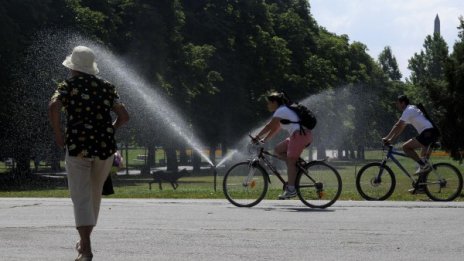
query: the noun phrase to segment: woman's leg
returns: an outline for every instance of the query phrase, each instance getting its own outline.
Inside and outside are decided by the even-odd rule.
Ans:
[[[77,227],[80,237],[80,256],[85,257],[92,257],[91,238],[91,234],[95,225],[96,225],[99,213],[101,200],[102,194],[101,196],[103,185],[105,180],[108,175],[112,165],[113,157],[111,157],[106,160],[94,159],[91,166],[90,185],[91,195],[92,193],[91,201],[91,205],[94,219],[92,226],[81,226]]]
[[[312,134],[310,130],[305,130],[305,135],[299,132],[295,132],[291,135],[289,140],[286,158],[288,173],[288,186],[294,186],[296,181],[297,172],[297,168],[296,164],[299,158],[305,147],[309,145],[312,141]]]
[[[77,228],[80,237],[79,246],[79,256],[88,257],[92,257],[91,241],[90,237],[94,226],[81,226]]]
[[[95,215],[95,226],[98,219],[101,202],[103,186],[105,181],[109,174],[113,163],[114,156],[112,156],[107,159],[101,160],[97,158],[93,161],[92,166],[91,183],[93,196],[92,197],[93,211]]]
[[[80,255],[85,256],[90,256],[92,255],[90,238],[93,228],[96,224],[99,213],[101,200],[101,194],[104,182],[112,166],[113,156],[105,160],[73,157],[66,156],[66,166],[68,174],[68,180],[69,188],[74,207],[76,227],[80,236],[79,249]]]
[[[90,159],[75,157],[71,157],[67,155],[66,158],[66,167],[68,175],[68,181],[69,189],[74,208],[76,227],[80,236],[79,249],[80,255],[87,256],[91,256],[90,235],[95,224],[95,216],[92,202],[91,181],[91,174],[92,160]]]
[[[288,186],[293,187],[295,186],[296,176],[297,172],[297,168],[296,164],[299,157],[291,157],[287,156],[286,161],[287,168],[288,182]]]
[[[287,151],[289,140],[289,138],[287,138],[276,145],[274,149],[274,153],[278,156],[279,159],[286,161],[287,155]]]

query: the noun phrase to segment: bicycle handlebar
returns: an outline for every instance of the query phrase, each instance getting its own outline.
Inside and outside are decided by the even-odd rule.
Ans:
[[[251,138],[252,145],[253,144],[255,145],[264,144],[264,141],[255,137],[254,137],[250,134],[247,135]]]

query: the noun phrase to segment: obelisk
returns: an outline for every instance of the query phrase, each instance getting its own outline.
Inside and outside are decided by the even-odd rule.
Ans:
[[[438,15],[437,13],[434,23],[434,34],[436,34],[440,35],[440,20]]]

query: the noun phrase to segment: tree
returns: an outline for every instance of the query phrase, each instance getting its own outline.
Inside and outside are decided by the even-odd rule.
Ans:
[[[429,87],[434,98],[433,100],[435,107],[441,112],[442,116],[439,125],[442,131],[442,139],[444,148],[451,152],[452,157],[461,161],[463,160],[464,140],[462,133],[464,133],[464,103],[462,102],[464,99],[464,19],[462,16],[458,18],[460,22],[458,38],[459,37],[453,47],[453,51],[446,63],[444,70],[444,72],[447,83],[439,86],[433,85]]]
[[[390,47],[386,46],[383,51],[379,54],[378,60],[381,68],[385,74],[388,78],[389,79],[393,81],[397,81],[401,80],[402,75],[399,70],[396,58],[393,55]]]
[[[425,40],[423,45],[424,49],[419,52],[421,53],[415,53],[409,61],[408,67],[411,71],[411,75],[408,81],[412,82],[411,88],[407,90],[407,94],[411,97],[418,103],[422,103],[427,108],[431,107],[431,103],[432,97],[430,93],[430,86],[436,86],[434,85],[442,86],[444,85],[445,77],[444,70],[446,61],[448,57],[448,48],[447,44],[441,36],[437,32],[432,36],[428,35]],[[433,115],[436,112],[432,112]]]
[[[50,154],[44,146],[51,144],[49,135],[41,135],[49,132],[47,121],[41,120],[47,115],[43,105],[48,101],[43,100],[44,90],[37,87],[47,75],[46,70],[35,70],[37,61],[30,59],[33,52],[39,53],[45,50],[29,50],[38,34],[36,33],[43,27],[49,27],[61,23],[65,25],[69,20],[70,12],[66,10],[66,4],[62,1],[57,0],[33,1],[13,1],[8,0],[0,2],[0,35],[2,39],[0,58],[0,67],[3,72],[0,76],[0,88],[2,92],[0,99],[1,108],[0,121],[2,128],[0,132],[0,146],[5,156],[15,158],[18,163],[17,171],[23,176],[27,176],[29,172],[29,162],[32,156],[37,155],[39,150],[42,154]]]
[[[444,79],[444,65],[446,60],[448,56],[448,48],[447,44],[443,38],[437,33],[432,36],[428,35],[425,40],[423,45],[424,49],[419,54],[415,53],[409,61],[408,67],[411,71],[410,79],[413,84],[417,86],[422,84],[430,80],[439,80]]]

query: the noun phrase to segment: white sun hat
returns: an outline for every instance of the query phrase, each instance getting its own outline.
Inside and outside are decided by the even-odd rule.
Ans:
[[[99,70],[95,61],[95,56],[92,50],[85,46],[76,46],[73,50],[71,55],[67,56],[65,60],[61,63],[66,67],[73,70],[82,72],[88,74],[94,75],[98,74]]]

